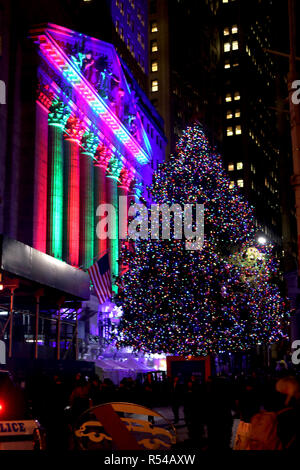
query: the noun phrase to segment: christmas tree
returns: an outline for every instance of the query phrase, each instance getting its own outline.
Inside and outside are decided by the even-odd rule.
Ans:
[[[187,251],[185,240],[175,238],[173,229],[169,240],[138,240],[133,251],[123,250],[122,263],[128,266],[128,271],[122,277],[122,288],[115,300],[123,309],[123,316],[120,323],[118,341],[118,346],[131,346],[136,350],[154,353],[165,353],[185,355],[203,355],[228,351],[246,350],[261,342],[273,342],[285,337],[283,328],[287,307],[272,279],[276,273],[276,265],[269,246],[261,248],[253,243],[255,232],[252,209],[236,187],[231,188],[229,179],[223,167],[221,158],[210,146],[200,124],[186,130],[178,143],[176,153],[157,170],[151,190],[155,201],[160,204],[204,204],[205,237],[202,250]]]

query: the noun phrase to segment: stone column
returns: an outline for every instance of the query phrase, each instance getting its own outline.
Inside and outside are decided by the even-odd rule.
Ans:
[[[63,248],[63,192],[64,180],[63,176],[64,168],[63,141],[63,134],[64,128],[69,116],[70,112],[69,108],[59,99],[55,98],[50,108],[49,116],[48,158],[49,160],[48,167],[48,245],[47,250],[50,255],[62,260]]]
[[[87,130],[83,136],[82,141],[82,147],[80,151],[80,265],[84,268],[90,267],[94,261],[94,250],[95,228],[94,197],[94,176],[93,159],[98,146],[99,140],[96,131]]]
[[[107,185],[108,203],[112,204],[115,210],[115,219],[113,222],[112,233],[111,237],[108,242],[109,244],[109,252],[110,262],[111,276],[113,287],[113,291],[117,293],[117,287],[115,284],[116,278],[118,277],[119,269],[118,263],[119,253],[119,239],[118,202],[118,182],[120,174],[122,168],[122,164],[114,154],[109,162],[106,174],[107,178]]]
[[[94,164],[94,176],[95,188],[94,192],[95,198],[95,208],[94,212],[96,215],[96,226],[100,220],[97,216],[96,212],[99,205],[104,204],[108,202],[107,196],[106,185],[106,172],[109,161],[111,157],[111,149],[102,142],[98,147],[96,152]],[[94,256],[97,260],[106,253],[108,249],[108,238],[98,237],[96,232],[95,237],[94,252]]]
[[[131,181],[129,185],[128,196],[128,207],[129,207],[135,203],[139,203],[141,198],[142,194],[143,183],[135,177],[131,180]],[[134,252],[135,248],[135,241],[131,239],[129,239],[128,244],[128,249],[133,252]],[[134,218],[132,215],[129,219],[128,223],[132,222],[130,221]]]
[[[35,155],[34,182],[34,197],[33,220],[33,247],[38,250],[46,253],[47,247],[47,190],[48,168],[48,147],[46,143],[48,142],[48,115],[53,99],[53,94],[48,85],[47,85],[40,81],[38,85],[37,93],[36,108]]]
[[[63,231],[64,235],[64,260],[73,266],[79,267],[79,237],[80,215],[80,162],[79,158],[80,150],[80,143],[84,133],[84,123],[76,117],[72,116],[67,123],[64,136],[65,140],[65,175],[64,214],[64,227]]]
[[[133,196],[136,203],[139,203],[143,193],[143,182],[136,178],[132,181],[131,191]]]

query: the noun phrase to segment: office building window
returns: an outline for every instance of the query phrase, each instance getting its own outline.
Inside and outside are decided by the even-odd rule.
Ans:
[[[238,108],[235,112],[235,118],[240,118],[241,114],[239,109]]]
[[[151,52],[157,52],[158,50],[158,42],[156,40],[152,40],[154,41],[151,41]]]
[[[239,125],[237,125],[235,129],[235,134],[238,135],[242,134],[241,126]]]
[[[231,50],[231,46],[229,42],[225,42],[227,43],[224,43],[224,52],[229,52]]]
[[[235,92],[234,95],[234,100],[236,101],[240,100],[240,93],[239,92]]]
[[[244,186],[244,180],[243,179],[239,179],[238,181],[237,179],[237,183],[238,187],[243,188]]]
[[[229,188],[230,189],[231,189],[235,186],[235,182],[234,181],[230,181]]]
[[[239,63],[238,62],[234,62],[233,65],[233,67],[238,67],[239,65]]]
[[[223,2],[224,4],[229,2],[227,1],[229,0],[222,0],[222,4]]]
[[[223,32],[224,36],[226,36],[230,34],[230,31],[228,27],[226,28],[225,28]]]
[[[233,128],[231,127],[227,127],[227,136],[232,136],[233,134]]]
[[[228,93],[227,95],[226,93],[225,101],[227,102],[231,102],[232,101],[232,97],[230,93]]]
[[[229,69],[231,67],[230,62],[229,60],[225,60],[224,67],[225,69]]]
[[[239,45],[237,40],[235,41],[233,41],[232,44],[232,50],[238,50],[239,49]]]
[[[232,111],[227,111],[226,115],[226,119],[232,119],[233,116]]]
[[[152,21],[154,22],[151,22],[151,33],[155,33],[158,32],[158,25],[156,21]]]
[[[235,164],[232,163],[228,164],[228,171],[234,171],[234,165]]]
[[[234,34],[238,33],[238,29],[237,25],[233,25],[231,30],[232,34]]]
[[[157,72],[158,70],[158,62],[156,61],[152,61],[151,66],[151,71],[153,72]]]
[[[243,168],[243,162],[237,162],[237,166],[236,164],[237,170],[242,170]]]
[[[152,80],[151,85],[151,91],[153,92],[157,92],[158,90],[158,80]]]

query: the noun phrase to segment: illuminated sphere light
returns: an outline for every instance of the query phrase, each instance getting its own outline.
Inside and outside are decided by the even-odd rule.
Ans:
[[[267,237],[261,236],[259,237],[258,238],[258,243],[262,245],[266,244],[267,241],[266,238]]]

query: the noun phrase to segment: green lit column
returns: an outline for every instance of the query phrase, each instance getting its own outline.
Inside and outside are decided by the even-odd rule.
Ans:
[[[95,228],[94,195],[94,169],[93,165],[94,157],[99,141],[99,139],[96,133],[89,130],[82,136],[82,147],[80,151],[80,265],[84,268],[90,267],[94,261],[94,250]]]
[[[48,200],[47,206],[48,210],[47,245],[48,254],[62,260],[63,248],[63,189],[64,185],[63,179],[64,167],[63,144],[63,136],[64,128],[70,113],[69,107],[63,102],[56,98],[50,107],[48,119],[49,128],[48,139],[48,159],[49,163]]]
[[[120,230],[119,239],[119,251],[120,253],[123,245],[128,245],[128,212],[130,200],[129,197],[129,190],[133,176],[132,172],[127,168],[123,167],[120,174],[118,187],[119,193],[119,205],[121,200],[122,206],[119,211],[119,232]]]
[[[113,205],[115,212],[115,217],[111,229],[111,236],[109,240],[109,251],[111,274],[112,283],[114,293],[118,290],[115,282],[119,272],[118,260],[119,256],[119,220],[118,211],[119,207],[118,202],[118,184],[120,173],[122,168],[122,164],[114,154],[108,164],[106,175],[107,177],[107,192],[108,198],[107,202]]]
[[[65,157],[65,181],[64,186],[65,190],[64,199],[64,246],[63,252],[65,261],[73,266],[79,267],[79,245],[80,223],[80,146],[81,140],[85,131],[85,125],[77,116],[71,116],[66,125],[64,137],[65,141],[64,149]]]

